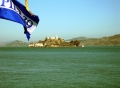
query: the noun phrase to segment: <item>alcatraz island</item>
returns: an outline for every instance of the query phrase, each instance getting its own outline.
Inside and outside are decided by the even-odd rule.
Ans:
[[[39,41],[35,43],[31,43],[27,46],[32,47],[68,47],[73,46],[71,47],[75,46],[79,46],[80,45],[80,41],[77,40],[73,41],[65,41],[64,39],[60,38],[57,37],[57,35],[54,37],[46,37],[45,40],[39,40]]]

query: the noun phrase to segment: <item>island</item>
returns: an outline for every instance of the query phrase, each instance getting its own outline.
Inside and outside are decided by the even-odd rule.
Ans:
[[[64,39],[57,37],[57,35],[54,37],[46,37],[45,40],[40,40],[37,42],[32,42],[27,46],[32,47],[72,47],[70,46],[75,47],[80,45],[80,41],[76,40],[72,41],[65,41]]]

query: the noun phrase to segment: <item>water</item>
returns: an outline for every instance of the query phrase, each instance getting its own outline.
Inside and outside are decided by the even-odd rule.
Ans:
[[[0,50],[0,88],[120,88],[120,47],[118,46],[110,46],[108,47],[90,47],[78,48],[74,47],[68,48],[38,48],[18,47],[1,47]]]

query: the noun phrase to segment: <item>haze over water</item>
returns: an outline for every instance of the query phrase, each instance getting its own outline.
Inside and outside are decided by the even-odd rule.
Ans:
[[[86,47],[82,48],[78,47],[54,48],[33,48],[23,47],[17,48],[19,47],[1,47],[0,50],[0,88],[119,88],[120,86],[120,47],[118,46],[111,46],[107,47]]]

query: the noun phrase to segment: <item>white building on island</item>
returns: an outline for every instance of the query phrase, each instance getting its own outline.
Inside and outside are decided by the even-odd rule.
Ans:
[[[50,39],[54,40],[58,40],[57,34],[55,37],[45,37],[49,40]]]

